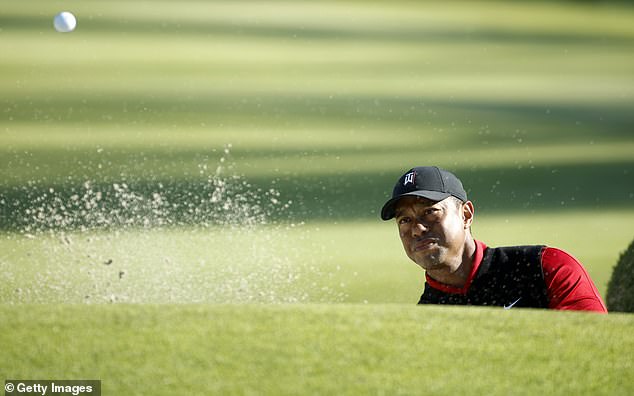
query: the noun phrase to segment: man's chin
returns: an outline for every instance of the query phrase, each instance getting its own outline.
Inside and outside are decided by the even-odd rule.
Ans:
[[[442,269],[444,266],[440,264],[434,263],[417,263],[422,269],[428,272]]]
[[[442,268],[443,266],[442,261],[439,256],[438,252],[428,252],[425,254],[420,254],[413,257],[415,263],[416,263],[422,268],[427,271]]]
[[[423,269],[426,271],[435,270],[439,269],[443,267],[443,265],[440,261],[436,260],[436,257],[430,257],[429,255],[423,258],[419,257],[418,257],[414,260],[416,264],[417,264]]]

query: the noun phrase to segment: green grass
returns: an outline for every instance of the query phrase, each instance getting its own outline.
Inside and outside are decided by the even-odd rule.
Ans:
[[[408,305],[184,305],[53,306],[23,305],[0,307],[0,343],[21,347],[5,349],[0,371],[7,378],[70,378],[101,379],[103,394],[161,395],[166,394],[385,394],[460,394],[529,395],[540,393],[559,395],[580,394],[630,394],[633,389],[632,361],[627,353],[634,345],[630,330],[634,322],[631,315],[602,315],[570,313],[554,315],[545,311],[505,311],[498,309],[419,307]]]
[[[594,210],[603,205],[624,208],[632,206],[634,175],[631,107],[634,103],[632,7],[623,4],[501,3],[322,2],[318,4],[278,2],[128,2],[95,3],[34,1],[7,5],[0,17],[3,38],[0,51],[11,55],[0,62],[3,116],[0,122],[0,193],[10,204],[24,202],[25,189],[65,191],[82,185],[85,180],[106,184],[126,180],[148,190],[161,181],[181,190],[198,177],[198,164],[215,165],[225,144],[232,144],[234,171],[265,187],[274,184],[286,196],[299,198],[293,220],[372,219],[397,176],[414,164],[438,164],[459,173],[480,209],[503,212],[531,209],[557,211],[568,208]],[[80,23],[73,34],[54,33],[51,16],[61,7],[74,10]],[[0,204],[1,228],[11,229],[16,210]]]
[[[378,211],[400,173],[415,165],[437,164],[459,174],[476,206],[475,237],[492,246],[534,243],[561,247],[581,259],[604,296],[613,265],[632,239],[634,184],[634,72],[634,8],[625,2],[456,2],[118,1],[99,2],[39,0],[4,4],[0,16],[0,304],[0,345],[4,354],[0,369],[3,378],[102,378],[104,394],[632,394],[630,315],[597,316],[570,313],[412,306],[422,292],[423,273],[404,256],[394,225],[378,221]],[[251,186],[223,196],[246,199],[219,219],[213,210],[194,215],[213,190],[209,177],[221,165],[225,181],[236,175]],[[63,9],[77,14],[77,31],[60,35],[52,29],[52,16]],[[285,211],[270,203],[271,197],[290,205]],[[114,185],[127,185],[127,196],[118,195]],[[267,225],[238,226],[265,219]],[[91,229],[101,219],[109,228]],[[167,206],[156,207],[156,193]]]

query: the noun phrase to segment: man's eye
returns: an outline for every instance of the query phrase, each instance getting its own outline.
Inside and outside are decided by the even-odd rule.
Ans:
[[[405,224],[409,222],[409,218],[403,217],[398,220],[398,224]]]
[[[432,220],[434,221],[440,217],[441,213],[441,209],[437,208],[429,208],[425,210],[424,209],[423,215],[426,218],[431,221]]]

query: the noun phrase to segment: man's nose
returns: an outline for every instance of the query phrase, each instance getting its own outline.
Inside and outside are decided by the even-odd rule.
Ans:
[[[414,223],[411,230],[412,230],[412,237],[419,237],[428,230],[428,227],[421,221],[418,220],[414,222]]]

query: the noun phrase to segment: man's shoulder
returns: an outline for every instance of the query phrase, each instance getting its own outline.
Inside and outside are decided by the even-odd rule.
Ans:
[[[488,256],[495,259],[510,260],[515,262],[519,261],[534,260],[547,267],[554,266],[562,266],[575,267],[582,266],[580,262],[573,255],[562,249],[546,245],[516,245],[510,246],[487,247],[484,252],[485,260]]]
[[[504,252],[515,252],[515,251],[523,253],[526,252],[531,252],[536,249],[539,251],[546,248],[551,249],[547,246],[542,244],[543,245],[511,245],[507,246],[487,247],[487,249],[497,250]]]
[[[543,279],[542,259],[542,255],[545,245],[519,245],[517,246],[504,246],[488,248],[485,250],[484,255],[474,282],[480,286],[484,285],[488,286],[492,282],[508,287],[516,288],[525,285],[541,284]]]
[[[547,247],[543,250],[542,257],[542,264],[546,275],[552,274],[559,271],[563,273],[583,273],[585,276],[585,270],[579,260],[569,253],[561,249],[553,247]]]
[[[474,240],[477,246],[482,249],[484,253],[493,254],[528,254],[537,252],[540,253],[546,249],[552,249],[544,244],[511,245],[493,246],[488,246],[485,242],[478,240]]]
[[[509,265],[515,263],[528,263],[530,262],[541,263],[543,253],[549,249],[546,245],[517,245],[513,246],[487,247],[484,251],[483,264],[502,264]]]

